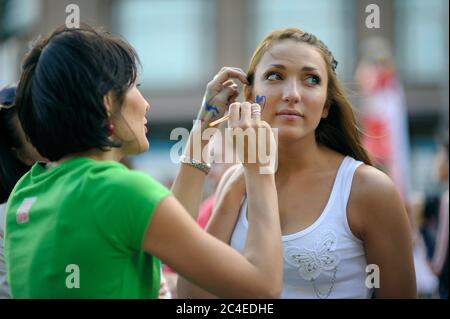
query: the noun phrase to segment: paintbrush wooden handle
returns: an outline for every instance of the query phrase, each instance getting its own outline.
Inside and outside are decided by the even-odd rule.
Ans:
[[[229,114],[226,115],[219,119],[214,121],[209,124],[209,127],[213,127],[229,119]]]

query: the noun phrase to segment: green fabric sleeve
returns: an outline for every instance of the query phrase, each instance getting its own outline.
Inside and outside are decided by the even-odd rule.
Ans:
[[[152,178],[140,172],[123,170],[115,172],[115,174],[104,181],[104,196],[98,196],[105,201],[104,206],[106,209],[96,214],[98,226],[102,233],[118,247],[127,250],[141,250],[146,231],[150,223],[156,208],[163,198],[171,194],[168,189]]]

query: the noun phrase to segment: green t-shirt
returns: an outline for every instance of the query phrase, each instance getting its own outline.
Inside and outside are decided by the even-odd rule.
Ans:
[[[157,298],[160,284],[160,260],[142,250],[142,244],[148,226],[158,203],[171,192],[153,179],[143,173],[128,170],[125,166],[113,161],[96,161],[82,156],[66,161],[54,168],[48,168],[38,163],[18,182],[12,193],[7,206],[5,236],[5,253],[9,284],[14,298]]]

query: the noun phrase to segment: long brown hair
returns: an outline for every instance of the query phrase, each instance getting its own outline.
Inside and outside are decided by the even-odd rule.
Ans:
[[[372,165],[372,162],[367,152],[361,142],[354,112],[351,104],[346,95],[344,88],[336,77],[335,70],[337,63],[331,52],[322,41],[313,35],[296,28],[288,28],[270,32],[259,44],[253,54],[247,73],[248,79],[250,84],[244,89],[248,95],[253,85],[256,68],[263,56],[275,42],[289,39],[310,44],[316,48],[321,54],[326,64],[328,77],[327,98],[326,104],[330,106],[327,118],[322,118],[315,132],[316,139],[317,143],[328,147],[344,155],[350,156],[357,160],[363,161],[365,164]]]

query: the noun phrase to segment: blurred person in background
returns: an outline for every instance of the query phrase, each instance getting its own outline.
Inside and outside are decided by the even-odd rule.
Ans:
[[[435,162],[436,177],[442,188],[439,209],[437,224],[438,224],[434,250],[432,255],[431,264],[432,269],[439,279],[439,292],[440,298],[448,299],[449,273],[449,158],[448,139],[441,144],[436,155]]]
[[[374,161],[374,165],[390,176],[400,193],[405,205],[409,210],[410,198],[410,157],[408,123],[408,117],[401,80],[398,75],[389,43],[386,39],[379,37],[370,37],[363,42],[362,49],[362,58],[357,68],[355,77],[363,99],[360,117],[362,128],[362,141],[369,154]]]
[[[449,235],[448,199],[448,137],[438,145],[434,158],[433,173],[433,177],[436,184],[431,191],[415,194],[414,216],[415,234],[415,245],[414,249],[419,296],[423,298],[448,298],[448,239]]]
[[[31,167],[37,161],[45,161],[27,140],[20,124],[18,117],[16,108],[14,104],[16,95],[16,85],[0,89],[0,298],[10,298],[10,292],[7,282],[5,264],[3,251],[4,226],[6,206],[6,202],[14,187],[17,182]]]

